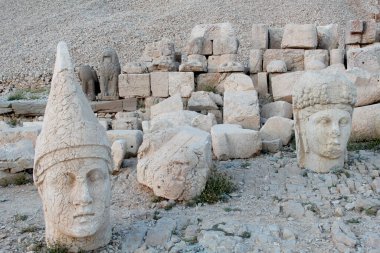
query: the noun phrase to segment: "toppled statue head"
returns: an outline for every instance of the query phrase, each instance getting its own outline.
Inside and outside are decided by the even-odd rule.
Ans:
[[[110,184],[110,176],[112,165],[111,152],[105,130],[98,122],[79,84],[75,82],[73,67],[67,47],[65,43],[59,42],[57,49],[56,60],[51,89],[44,117],[43,128],[37,140],[33,176],[36,185],[43,202],[46,230],[46,241],[48,245],[63,245],[73,252],[81,250],[92,250],[107,244],[111,237],[110,212],[111,189]]]
[[[356,99],[356,89],[349,79],[342,73],[334,73],[326,71],[318,71],[306,72],[299,80],[295,86],[293,92],[293,109],[295,121],[295,132],[297,151],[297,158],[300,167],[307,168],[316,172],[325,173],[336,167],[343,167],[347,152],[346,148],[351,132],[351,120],[353,109]]]

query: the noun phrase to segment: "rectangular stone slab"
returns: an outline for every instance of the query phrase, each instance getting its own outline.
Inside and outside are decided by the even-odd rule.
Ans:
[[[35,102],[27,101],[25,102],[13,102],[12,105],[12,110],[13,108],[15,114],[17,115],[34,116],[40,116],[44,115],[46,104],[46,102]]]

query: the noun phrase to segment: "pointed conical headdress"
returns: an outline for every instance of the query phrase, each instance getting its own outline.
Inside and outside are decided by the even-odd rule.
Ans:
[[[105,130],[99,123],[92,110],[80,86],[74,79],[74,69],[72,64],[67,46],[64,42],[60,42],[57,47],[56,59],[51,88],[44,116],[44,120],[42,130],[37,140],[33,173],[35,181],[38,185],[40,176],[53,165],[61,162],[78,158],[102,158],[112,163],[110,147]]]

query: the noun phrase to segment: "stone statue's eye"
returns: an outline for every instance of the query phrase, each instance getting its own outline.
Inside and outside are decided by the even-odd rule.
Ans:
[[[88,179],[89,177],[90,182],[96,182],[100,180],[103,180],[103,175],[101,171],[97,170],[95,170],[91,171],[88,175]]]

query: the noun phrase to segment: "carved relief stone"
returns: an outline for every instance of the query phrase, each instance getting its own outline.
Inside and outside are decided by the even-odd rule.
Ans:
[[[293,94],[293,110],[295,122],[295,131],[297,151],[297,157],[299,166],[321,173],[327,173],[332,169],[338,167],[343,167],[347,152],[347,144],[351,131],[351,122],[353,107],[356,100],[356,89],[346,76],[338,73],[333,74],[324,70],[319,72],[308,72],[303,75],[294,87]]]
[[[99,100],[115,100],[119,99],[118,82],[118,77],[121,72],[121,69],[118,57],[116,52],[114,49],[108,48],[103,52],[101,62],[99,68],[99,76],[100,88],[101,92],[99,96]]]
[[[74,72],[67,46],[64,42],[59,42],[57,49],[56,62],[48,102],[46,108],[42,131],[37,140],[35,154],[35,161],[33,174],[35,184],[42,200],[46,227],[46,241],[48,246],[59,244],[69,249],[70,252],[77,252],[81,250],[92,250],[107,244],[111,237],[110,210],[111,191],[110,182],[110,175],[112,167],[111,151],[105,130],[98,122],[86,98],[79,85],[74,81]]]

